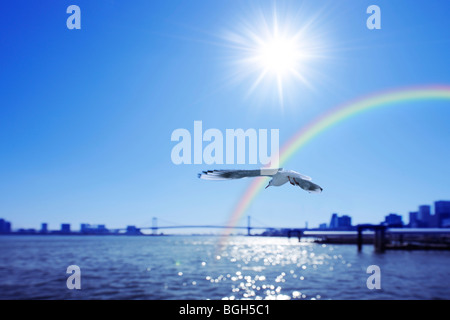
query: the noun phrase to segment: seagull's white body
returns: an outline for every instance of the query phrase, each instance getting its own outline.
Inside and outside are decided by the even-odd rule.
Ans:
[[[271,169],[249,170],[212,170],[204,171],[198,175],[200,179],[211,180],[223,180],[238,179],[247,177],[268,176],[272,177],[272,178],[266,188],[270,186],[281,186],[288,182],[295,186],[296,185],[309,192],[316,193],[320,193],[323,189],[318,185],[311,182],[311,178],[291,170],[285,170],[281,169]]]

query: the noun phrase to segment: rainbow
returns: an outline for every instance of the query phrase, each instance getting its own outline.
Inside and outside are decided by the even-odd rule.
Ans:
[[[349,102],[332,109],[320,116],[297,132],[280,148],[279,165],[281,167],[298,151],[315,137],[343,121],[366,111],[386,106],[393,106],[401,103],[428,100],[450,100],[450,85],[435,85],[431,86],[409,87],[375,93]],[[228,221],[226,232],[224,233],[220,242],[223,247],[224,241],[231,231],[237,224],[262,189],[264,188],[266,180],[263,178],[254,179],[237,203]]]

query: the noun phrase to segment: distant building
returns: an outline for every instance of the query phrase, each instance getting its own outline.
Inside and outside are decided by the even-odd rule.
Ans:
[[[99,233],[105,233],[109,232],[109,231],[106,227],[105,225],[97,225],[96,231]]]
[[[440,224],[438,217],[438,215],[434,214],[435,215],[430,215],[429,221],[428,223],[428,227],[433,228],[438,228],[439,226],[439,222]]]
[[[100,225],[92,225],[84,223],[80,225],[80,232],[84,234],[105,234],[109,232],[109,231],[105,226],[104,224]]]
[[[386,216],[385,215],[385,219],[384,224],[391,227],[403,227],[403,225],[402,216],[397,214],[392,213]]]
[[[351,219],[351,217],[347,215],[342,215],[344,216],[338,217],[338,228],[348,228],[352,226]]]
[[[61,224],[61,233],[67,234],[71,232],[70,224]]]
[[[435,204],[435,214],[437,222],[437,227],[444,227],[447,223],[447,219],[449,219],[450,217],[450,201],[437,201],[433,204]]]
[[[417,217],[418,217],[418,212],[410,212],[409,215],[409,227],[412,228],[418,228],[419,226],[419,221]]]
[[[337,213],[333,213],[330,221],[329,227],[330,229],[337,228],[338,226],[338,217]]]
[[[43,223],[42,222],[41,227],[40,233],[48,233],[48,225],[47,223]]]
[[[421,205],[419,207],[417,219],[421,222],[421,226],[424,227],[428,227],[430,223],[431,209],[432,208],[428,205]]]
[[[434,215],[431,211],[431,206],[427,205],[420,205],[417,212],[409,212],[409,228],[429,228],[450,227],[450,201],[436,201],[434,204]]]
[[[88,233],[91,227],[90,228],[90,224],[82,223],[80,226],[80,232],[83,233]]]
[[[139,228],[138,228],[134,226],[127,226],[126,234],[129,235],[140,235],[142,234]]]
[[[11,233],[11,223],[3,219],[0,219],[0,234],[6,234]]]
[[[351,217],[347,215],[339,216],[335,213],[333,213],[331,218],[329,228],[332,229],[349,229],[352,227],[351,218]]]
[[[319,229],[327,229],[327,224],[325,223],[323,223],[319,225]]]
[[[450,228],[450,218],[444,218],[441,222],[441,227],[444,228]]]

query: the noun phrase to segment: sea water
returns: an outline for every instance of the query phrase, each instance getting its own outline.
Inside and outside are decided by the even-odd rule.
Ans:
[[[399,250],[376,253],[371,245],[364,245],[361,252],[357,251],[356,245],[336,245],[300,242],[296,239],[272,237],[251,237],[239,236],[229,237],[225,242],[214,236],[112,236],[10,235],[0,237],[0,299],[175,299],[180,300],[197,299],[308,299],[450,299],[450,251],[403,251]],[[67,279],[72,275],[66,271],[71,264],[79,267],[80,289],[68,289]],[[371,275],[367,268],[373,265],[378,266],[380,271],[380,289],[368,289],[367,280]]]

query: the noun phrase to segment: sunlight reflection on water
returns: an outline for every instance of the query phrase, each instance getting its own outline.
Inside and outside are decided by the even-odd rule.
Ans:
[[[383,254],[374,254],[372,246],[367,244],[359,254],[355,245],[331,245],[299,242],[295,239],[267,237],[230,237],[227,246],[221,251],[217,251],[218,237],[200,236],[140,237],[111,236],[6,236],[0,238],[0,299],[181,299],[292,299],[450,299],[449,267],[450,252],[416,251],[389,251]],[[68,290],[66,286],[66,267],[73,264],[78,265],[82,273],[82,290]],[[382,290],[369,290],[366,285],[368,265],[380,265],[382,277]]]

